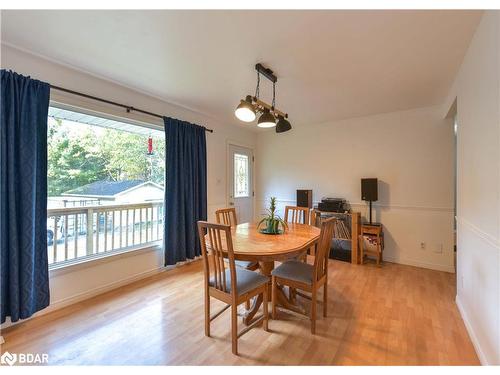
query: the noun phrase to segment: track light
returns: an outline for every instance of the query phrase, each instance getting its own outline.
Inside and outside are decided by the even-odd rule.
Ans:
[[[278,121],[276,125],[276,130],[275,128],[276,133],[280,133],[285,132],[291,129],[291,124],[283,116],[279,115],[278,117]]]
[[[252,98],[249,94],[248,96],[246,96],[245,100],[241,100],[240,104],[236,107],[235,113],[236,117],[242,121],[247,122],[251,122],[255,120],[256,116],[255,108],[254,107],[252,103]]]
[[[276,126],[276,132],[279,133],[285,132],[291,129],[291,124],[287,119],[289,115],[275,108],[276,92],[276,85],[277,79],[272,70],[266,68],[260,64],[256,64],[255,68],[257,72],[257,84],[254,97],[247,95],[245,99],[241,100],[235,111],[236,117],[242,121],[247,122],[251,122],[255,120],[257,113],[262,113],[258,120],[257,127],[266,128],[270,128]],[[269,104],[259,99],[260,81],[260,76],[261,74],[272,82],[273,86],[273,97],[272,104]],[[278,118],[278,122],[276,124],[276,117]]]
[[[264,128],[268,128],[276,126],[276,121],[274,115],[270,113],[269,109],[265,108],[263,113],[260,117],[258,121],[258,127]]]

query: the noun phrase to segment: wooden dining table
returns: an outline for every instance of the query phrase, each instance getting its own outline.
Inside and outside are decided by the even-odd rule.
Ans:
[[[283,234],[273,235],[260,233],[256,223],[244,223],[232,228],[232,237],[234,256],[236,260],[254,261],[259,262],[261,274],[270,277],[276,261],[285,261],[303,255],[310,248],[315,246],[319,239],[320,229],[316,227],[304,224],[288,223],[288,227]],[[245,312],[243,319],[245,324],[249,325],[263,303],[263,297],[260,295],[254,299],[250,309]],[[302,312],[281,289],[278,289],[277,300],[278,304],[293,311]],[[271,283],[269,280],[269,295],[271,295]]]

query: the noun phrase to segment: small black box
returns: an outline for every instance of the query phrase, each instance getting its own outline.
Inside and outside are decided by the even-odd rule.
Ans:
[[[361,180],[361,194],[362,200],[367,201],[377,201],[378,199],[378,179],[376,178],[364,178],[362,179]]]
[[[312,208],[312,190],[297,190],[297,197],[296,202],[297,206],[302,207]]]

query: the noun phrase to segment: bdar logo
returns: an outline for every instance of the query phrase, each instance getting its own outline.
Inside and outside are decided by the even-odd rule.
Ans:
[[[0,363],[3,364],[7,364],[10,366],[11,366],[16,363],[17,359],[17,355],[15,354],[10,353],[7,351],[1,355],[0,359]]]
[[[18,353],[16,354],[7,351],[0,356],[0,364],[7,364],[11,366],[15,364],[21,365],[30,364],[48,364],[48,354],[46,353],[38,354],[40,353]]]

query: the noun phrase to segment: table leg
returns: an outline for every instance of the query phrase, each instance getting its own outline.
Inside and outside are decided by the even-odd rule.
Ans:
[[[258,295],[254,300],[250,309],[248,310],[243,318],[243,322],[247,325],[251,324],[254,317],[257,313],[261,306],[263,302],[263,295]],[[271,273],[274,268],[274,260],[269,262],[259,262],[260,268],[260,272],[271,279]],[[269,295],[271,295],[271,281],[269,281],[268,290]]]
[[[302,314],[306,313],[304,309],[297,305],[292,303],[286,295],[282,287],[278,285],[277,295],[278,305],[290,310]],[[247,325],[251,324],[253,319],[257,313],[263,303],[263,299],[262,295],[258,295],[254,300],[250,309],[246,313],[243,318],[243,322]],[[260,272],[266,276],[270,279],[268,287],[269,288],[268,295],[272,295],[271,288],[271,273],[274,268],[274,262],[272,261],[270,262],[260,262]]]

